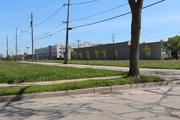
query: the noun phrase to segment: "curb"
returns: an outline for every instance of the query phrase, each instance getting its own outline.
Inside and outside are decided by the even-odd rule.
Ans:
[[[44,98],[53,97],[60,97],[65,96],[76,95],[83,94],[98,93],[113,92],[117,90],[126,90],[130,89],[147,88],[151,87],[166,86],[173,86],[177,85],[177,82],[166,81],[166,82],[149,83],[138,84],[128,85],[122,85],[106,87],[89,88],[85,89],[72,90],[66,91],[51,92],[37,93],[32,94],[16,95],[4,96],[0,96],[0,103],[3,102],[10,102],[23,100],[30,99]]]

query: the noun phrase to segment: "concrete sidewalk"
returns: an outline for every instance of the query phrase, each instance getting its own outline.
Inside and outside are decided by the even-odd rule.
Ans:
[[[123,77],[121,76],[110,76],[106,77],[102,77],[90,78],[78,79],[64,80],[50,81],[38,82],[34,82],[22,83],[18,83],[8,84],[6,83],[0,84],[0,88],[13,87],[18,87],[27,86],[31,86],[46,85],[59,84],[71,82],[78,82],[82,81],[95,80],[102,80],[113,79]]]
[[[140,74],[152,76],[156,76],[161,77],[168,81],[180,81],[180,70],[170,69],[154,69],[144,68],[140,68]],[[129,70],[129,68],[128,67],[124,67],[108,66],[101,66],[89,65],[85,65],[71,64],[67,64],[55,63],[51,63],[35,62],[23,62],[21,63],[37,64],[43,65],[56,66],[68,67],[83,68],[101,69],[110,70],[123,71],[128,72]]]
[[[180,103],[179,105],[180,98],[180,85],[166,86],[157,86],[155,87],[151,86],[143,88],[141,87],[135,87],[136,85],[130,89],[114,89],[111,92],[107,90],[103,92],[90,94],[72,94],[68,96],[57,96],[49,98],[37,99],[32,99],[15,102],[9,101],[4,103],[0,103],[0,120],[30,120],[34,119],[43,120],[180,120]]]

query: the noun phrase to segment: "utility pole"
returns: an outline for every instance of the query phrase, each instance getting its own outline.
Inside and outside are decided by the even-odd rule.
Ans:
[[[16,62],[17,60],[17,27],[16,29]]]
[[[80,40],[76,40],[78,43],[78,50],[79,48],[79,43],[82,41]]]
[[[34,50],[33,45],[33,14],[31,12],[31,20],[30,25],[31,23],[31,28],[32,40],[32,63],[34,61],[34,57],[33,48]]]
[[[78,43],[78,53],[79,51],[79,44],[81,40],[76,40]]]
[[[6,59],[8,62],[8,36],[6,36],[7,44],[7,55]]]
[[[114,45],[114,42],[115,34],[112,34],[112,39]]]
[[[28,56],[28,51],[29,47],[25,47],[27,48],[27,54]]]
[[[64,61],[65,59],[64,64],[67,64],[68,56],[68,33],[70,28],[69,27],[69,10],[70,4],[70,0],[68,0],[68,8],[67,17],[67,21],[66,25],[67,23],[66,32],[66,47],[65,54],[64,58],[65,56]]]

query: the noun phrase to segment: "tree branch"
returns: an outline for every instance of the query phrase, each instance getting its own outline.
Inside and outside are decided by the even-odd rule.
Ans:
[[[135,0],[128,0],[131,10],[133,10],[134,7],[136,3]]]

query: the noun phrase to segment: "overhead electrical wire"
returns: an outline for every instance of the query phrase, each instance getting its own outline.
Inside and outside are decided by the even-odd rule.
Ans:
[[[73,22],[82,20],[90,18],[95,16],[109,12],[113,10],[117,9],[126,5],[128,5],[128,3],[126,3],[121,5],[120,5],[116,7],[110,9],[96,14],[85,17],[73,20],[72,20],[68,22]]]
[[[78,3],[73,3],[69,5],[77,5],[86,4],[94,2],[97,2],[99,0],[92,0],[90,1]]]
[[[113,17],[103,20],[91,23],[83,25],[79,25],[79,26],[72,27],[72,29],[81,28],[79,27],[84,27],[96,24],[111,20],[117,18],[130,14],[132,13],[130,12],[125,13],[114,17]],[[64,30],[66,30],[66,28],[62,29],[51,34],[44,36],[40,38],[34,39],[36,40],[45,39],[43,38],[49,37],[60,32]],[[166,0],[160,0],[160,1],[153,3],[142,8],[143,9],[150,7],[165,1]]]
[[[114,19],[127,15],[132,13],[130,12],[125,13],[114,17],[113,17],[103,20],[91,23],[77,26],[71,28],[73,29],[80,28],[80,27],[84,27],[96,24],[108,21]],[[143,9],[150,7],[165,1],[166,0],[160,0],[160,1],[153,3],[142,8]]]
[[[39,36],[34,37],[36,38],[41,37],[48,34],[53,31],[57,29],[59,27],[63,25],[63,23],[61,23],[61,24],[55,27],[51,30]]]
[[[33,11],[33,13],[36,12],[40,11],[42,9],[52,2],[54,0],[49,0],[48,2],[43,5],[43,6],[38,9]]]
[[[30,19],[30,15],[25,21],[19,28],[20,29],[25,26],[25,25],[28,21]]]
[[[46,38],[54,35],[62,31],[66,30],[66,28],[64,28],[62,29],[57,31],[51,34],[38,38],[34,39],[35,41],[38,40]]]
[[[60,11],[64,6],[63,4],[60,8],[49,17],[43,21],[39,23],[33,25],[33,26],[37,26],[42,24],[49,20],[50,19]]]

